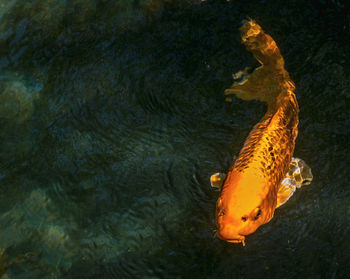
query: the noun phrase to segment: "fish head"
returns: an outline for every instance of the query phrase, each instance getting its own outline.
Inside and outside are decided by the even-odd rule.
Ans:
[[[255,175],[246,175],[236,174],[228,178],[222,189],[221,194],[217,202],[216,209],[217,237],[228,242],[245,244],[245,236],[253,233],[263,224],[267,223],[273,216],[276,205],[276,193],[269,188],[265,180]]]

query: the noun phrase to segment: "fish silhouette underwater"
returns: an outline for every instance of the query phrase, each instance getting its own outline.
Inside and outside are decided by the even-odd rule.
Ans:
[[[267,103],[268,107],[265,115],[252,129],[231,169],[227,174],[217,173],[211,176],[211,185],[221,189],[220,195],[217,201],[216,210],[217,237],[228,242],[245,244],[245,237],[254,232],[262,225],[270,221],[273,216],[275,210],[289,199],[297,188],[311,183],[313,177],[310,169],[303,160],[292,157],[294,151],[295,141],[298,133],[299,109],[294,92],[295,86],[284,66],[284,60],[273,38],[265,33],[259,25],[252,20],[246,20],[240,28],[242,42],[248,51],[260,62],[261,66],[257,68],[250,74],[245,70],[235,74],[233,78],[244,77],[240,82],[235,82],[229,89],[225,90],[225,95],[234,94],[239,98],[245,100],[259,100]]]

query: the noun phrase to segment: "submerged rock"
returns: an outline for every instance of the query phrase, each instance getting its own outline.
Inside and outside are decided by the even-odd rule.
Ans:
[[[6,255],[5,253],[5,249],[0,248],[0,279],[9,279],[10,277],[6,274],[5,273],[7,269],[13,265],[13,264],[26,262],[29,259],[30,255],[31,254],[27,254],[22,258],[15,258],[10,261],[8,260]]]
[[[14,75],[9,75],[1,87],[0,102],[0,118],[8,120],[12,120],[22,122],[28,120],[32,116],[34,108],[34,101],[39,98],[39,91],[42,89],[40,84],[33,86],[28,86],[24,80],[20,76]]]

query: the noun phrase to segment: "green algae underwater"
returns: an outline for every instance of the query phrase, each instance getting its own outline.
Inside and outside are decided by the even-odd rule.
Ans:
[[[350,11],[348,2],[338,1],[182,1],[35,0],[31,1],[2,0],[0,4],[0,134],[1,140],[0,159],[0,278],[320,278],[346,278],[350,276],[350,190],[349,186],[350,146]],[[209,179],[211,174],[228,170],[249,132],[265,113],[265,105],[256,101],[246,102],[233,98],[231,103],[225,102],[223,93],[232,83],[232,74],[248,66],[255,68],[257,64],[240,43],[239,28],[241,21],[249,16],[254,19],[275,39],[286,61],[286,67],[296,85],[296,93],[300,108],[299,132],[294,155],[308,163],[314,175],[312,184],[299,189],[288,202],[276,211],[273,219],[247,238],[245,247],[224,242],[213,237],[215,226],[215,204],[219,193],[211,188]]]

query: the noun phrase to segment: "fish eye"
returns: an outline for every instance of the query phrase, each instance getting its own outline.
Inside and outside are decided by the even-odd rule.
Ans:
[[[256,214],[255,218],[253,219],[257,220],[260,216],[262,212],[260,208]]]
[[[245,222],[248,220],[248,217],[246,216],[242,216],[241,219],[244,223]]]

